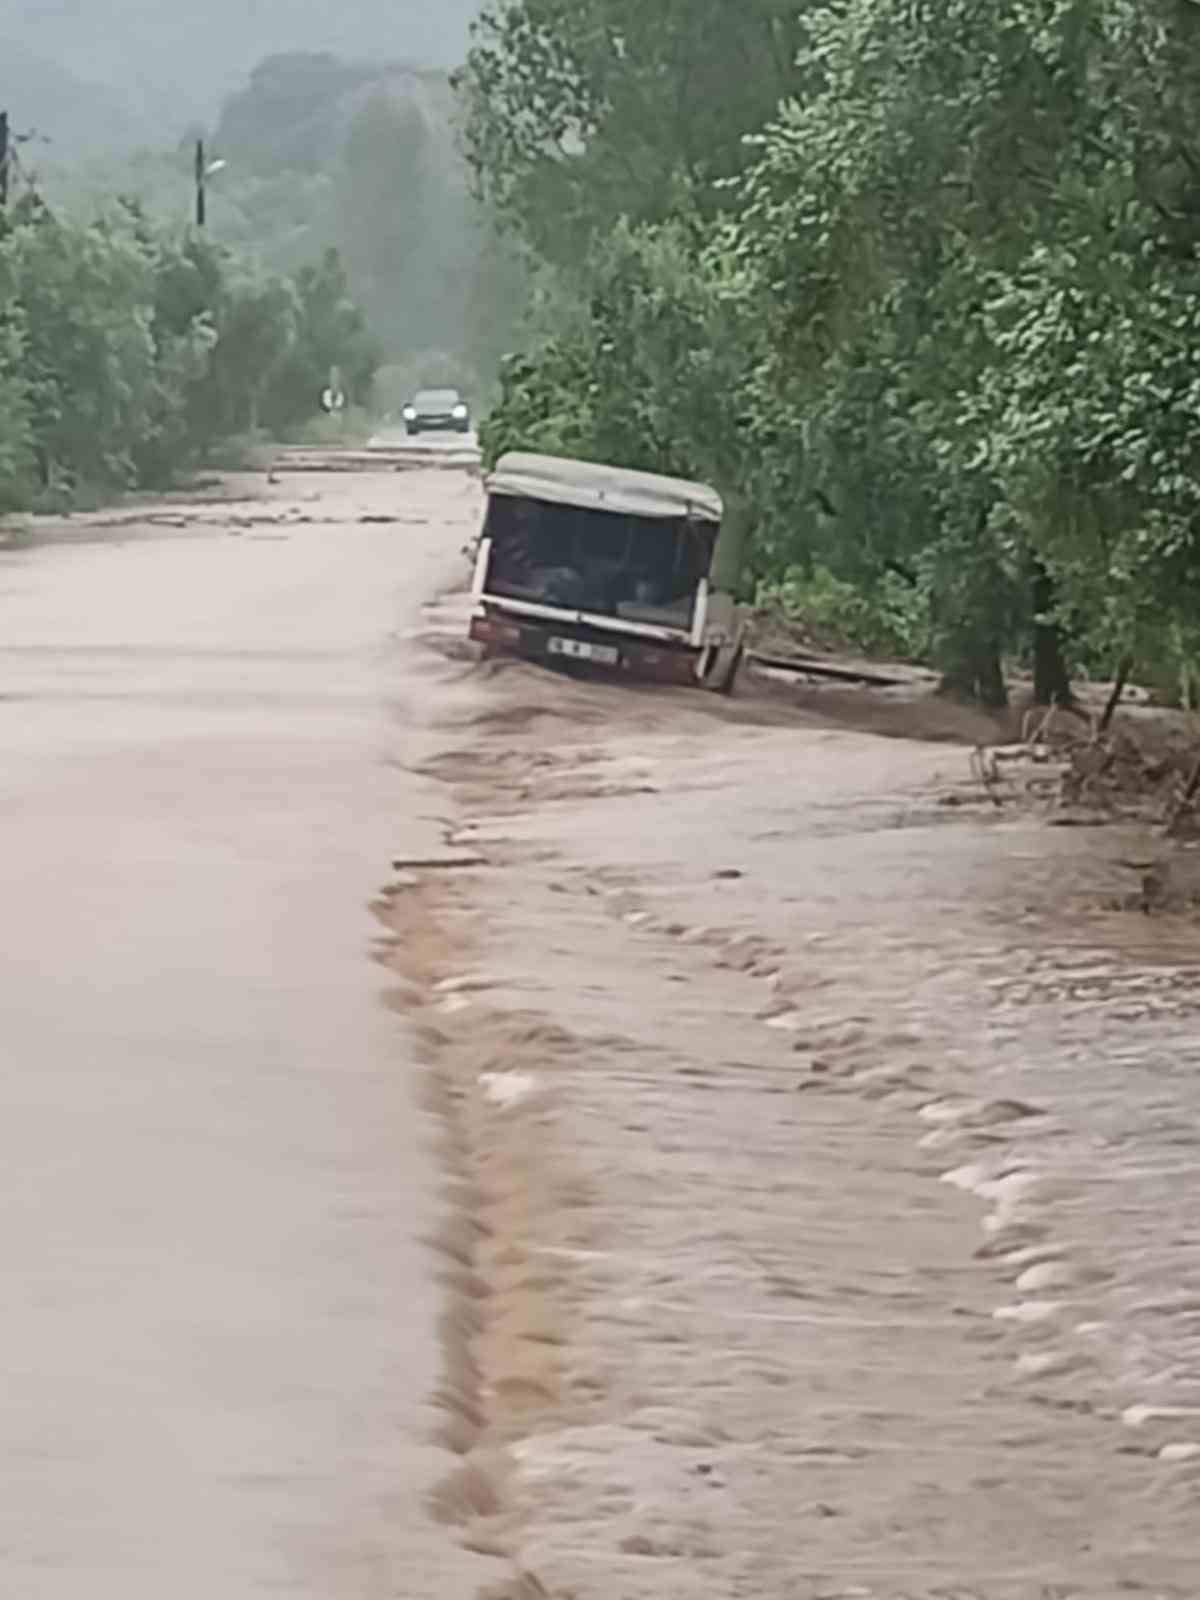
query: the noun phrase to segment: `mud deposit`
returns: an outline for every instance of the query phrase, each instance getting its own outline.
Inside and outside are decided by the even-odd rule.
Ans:
[[[400,887],[387,911],[403,950],[442,949],[434,966],[410,975],[452,1187],[442,1252],[454,1304],[443,1403],[458,1464],[437,1502],[470,1543],[510,1562],[510,1593],[575,1600],[819,1600],[1112,1600],[1135,1593],[1181,1600],[1200,1592],[1200,1037],[1194,924],[1112,913],[1124,858],[1146,847],[1131,831],[1069,833],[1022,814],[967,815],[942,803],[968,769],[964,747],[907,739],[904,707],[863,709],[809,695],[802,708],[569,681],[516,665],[452,673],[441,702],[441,753],[422,768],[454,793],[454,842],[488,863],[438,892]]]

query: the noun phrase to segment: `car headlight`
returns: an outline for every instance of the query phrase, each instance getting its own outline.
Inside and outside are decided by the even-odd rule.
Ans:
[[[464,404],[460,403],[454,407],[453,416],[457,419],[461,420],[467,418],[469,414],[468,407]]]
[[[414,407],[408,406],[403,409],[404,420],[409,421],[415,421],[417,418],[417,413]]]

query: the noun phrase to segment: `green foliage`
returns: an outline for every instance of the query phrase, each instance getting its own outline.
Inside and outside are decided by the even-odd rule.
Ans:
[[[714,239],[695,218],[672,218],[658,226],[620,225],[595,252],[580,282],[586,308],[533,357],[513,360],[504,371],[501,400],[484,433],[486,448],[535,436],[544,448],[552,441],[587,457],[620,460],[634,467],[711,479],[730,496],[741,492],[747,352],[752,333],[746,321],[745,284],[721,234]]]
[[[466,148],[482,194],[543,258],[577,264],[619,219],[654,222],[682,205],[715,210],[721,184],[740,173],[746,162],[743,134],[759,127],[794,84],[793,61],[798,38],[794,0],[651,0],[494,0],[473,29],[473,47],[457,82],[464,103]]]
[[[212,185],[213,230],[273,271],[294,275],[301,265],[336,247],[345,265],[350,296],[363,308],[387,353],[397,360],[422,349],[441,348],[482,366],[494,327],[512,323],[506,304],[514,297],[513,260],[505,258],[506,276],[497,281],[493,228],[471,197],[455,129],[455,109],[446,74],[386,63],[349,63],[325,54],[271,57],[256,69],[247,88],[229,100],[209,143],[229,164]],[[518,277],[515,303],[522,304]]]
[[[808,570],[790,568],[778,579],[764,581],[757,590],[758,607],[777,612],[819,644],[835,647],[847,646],[870,653],[918,660],[928,655],[932,627],[928,588],[885,573],[870,590],[837,577],[826,567],[818,565]]]
[[[431,132],[416,106],[399,102],[382,90],[376,90],[358,111],[347,133],[335,193],[338,235],[346,241],[349,259],[371,302],[394,301],[397,320],[404,322],[404,311],[419,298],[427,302],[421,309],[428,315],[428,283],[422,280],[420,297],[415,292],[417,262],[421,260],[433,219],[433,200]],[[408,296],[397,296],[393,290],[401,283],[409,286]]]
[[[484,16],[463,81],[469,151],[482,189],[564,284],[576,314],[512,368],[488,441],[537,442],[710,477],[748,509],[752,572],[865,640],[915,637],[888,613],[895,594],[907,594],[949,683],[991,700],[1003,698],[1002,658],[1027,652],[1033,628],[1067,627],[1075,659],[1105,667],[1130,649],[1163,678],[1178,679],[1200,603],[1200,76],[1200,10],[1179,0],[951,0],[937,7],[896,0],[845,0],[830,6],[689,9],[690,31],[670,0],[506,0]],[[787,42],[782,56],[759,53],[766,38]],[[718,60],[747,62],[746,72],[716,71]]]
[[[216,309],[217,338],[208,375],[211,414],[220,419],[220,432],[255,432],[269,420],[264,408],[265,399],[282,374],[297,341],[299,306],[296,288],[286,281],[243,268],[228,284]]]
[[[377,356],[360,315],[347,301],[341,264],[333,254],[292,283],[246,272],[202,235],[163,233],[134,205],[124,204],[91,225],[60,218],[24,199],[0,227],[0,505],[13,509],[49,495],[57,501],[95,491],[164,483],[226,435],[284,423],[315,410],[336,349],[357,392],[367,395]]]
[[[961,657],[998,656],[1031,626],[1028,575],[1038,564],[1052,575],[1061,614],[1079,620],[1082,651],[1111,660],[1129,647],[1153,656],[1163,637],[1164,609],[1181,617],[1196,606],[1195,452],[1187,422],[1196,403],[1195,242],[1196,158],[1189,51],[1196,41],[1196,20],[1185,5],[1134,8],[1121,0],[998,8],[967,0],[927,16],[896,0],[862,0],[808,18],[807,91],[764,133],[739,222],[778,328],[768,382],[807,424],[807,479],[840,506],[848,495],[840,443],[848,426],[860,440],[857,520],[907,561],[919,554],[934,575],[936,640],[951,675],[970,683]],[[863,492],[891,484],[890,505],[863,503]]]
[[[196,136],[204,135],[209,153],[227,163],[208,183],[209,236],[268,276],[293,278],[334,248],[344,263],[348,297],[362,309],[385,352],[396,361],[423,350],[442,349],[491,377],[528,300],[524,255],[498,238],[489,213],[472,198],[447,74],[397,64],[393,58],[349,63],[329,54],[294,53],[269,57],[253,71],[246,86],[227,100],[214,128],[196,127],[175,145],[81,157],[76,142],[38,158],[55,211],[89,221],[116,193],[132,195],[160,225],[176,225],[191,214]],[[349,353],[337,364],[353,366]]]
[[[294,282],[294,300],[285,313],[292,335],[285,352],[272,363],[265,399],[265,420],[271,428],[287,427],[312,416],[319,397],[335,368],[350,402],[363,410],[369,405],[381,354],[380,345],[368,327],[366,317],[351,298],[345,266],[337,252],[330,248],[319,263],[302,268]]]
[[[14,309],[0,290],[0,311],[4,324],[0,328],[0,512],[16,509],[27,504],[33,483],[35,466],[33,418],[30,394],[22,369],[24,349]]]
[[[10,290],[21,313],[23,336],[20,364],[38,448],[50,462],[68,464],[73,475],[87,481],[126,485],[136,480],[135,453],[146,432],[158,425],[160,403],[153,323],[151,263],[136,236],[124,227],[70,228],[44,215],[12,229],[2,244]]]
[[[501,366],[499,402],[478,429],[485,465],[490,468],[509,450],[520,449],[584,459],[602,459],[593,407],[595,388],[590,370],[590,349],[568,338],[547,342],[535,357],[510,357]]]

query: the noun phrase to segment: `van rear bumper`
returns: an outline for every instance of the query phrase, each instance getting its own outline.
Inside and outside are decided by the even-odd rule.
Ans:
[[[558,664],[571,659],[561,648],[563,641],[595,648],[602,658],[582,663],[603,670],[688,686],[698,683],[699,652],[683,639],[678,646],[630,637],[615,631],[594,629],[574,624],[552,624],[488,612],[474,615],[470,625],[470,638],[490,651]],[[615,662],[607,654],[616,651]]]

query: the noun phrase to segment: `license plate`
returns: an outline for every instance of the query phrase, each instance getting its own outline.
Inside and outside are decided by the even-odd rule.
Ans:
[[[550,638],[548,646],[549,654],[577,660],[584,660],[606,665],[616,665],[619,661],[619,651],[615,648],[567,638]]]

